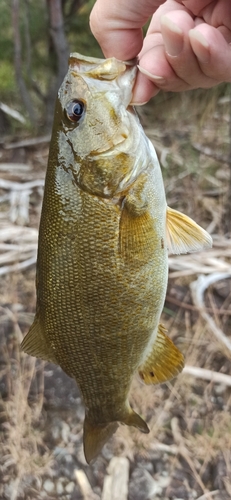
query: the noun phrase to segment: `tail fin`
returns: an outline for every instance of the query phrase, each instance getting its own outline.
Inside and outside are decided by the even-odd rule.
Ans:
[[[89,463],[97,457],[104,445],[110,438],[118,428],[118,422],[111,422],[105,425],[93,425],[89,422],[88,417],[85,417],[84,426],[83,442],[84,444],[84,452],[87,463]],[[130,408],[125,415],[125,416],[120,419],[121,423],[138,428],[141,432],[148,433],[150,432],[148,427],[145,421],[136,413]]]
[[[129,426],[132,426],[138,428],[141,432],[145,433],[149,433],[150,431],[145,421],[131,408],[130,407],[125,417],[121,419],[121,423],[123,423]]]
[[[104,425],[94,425],[90,424],[87,417],[85,417],[84,426],[83,442],[84,444],[84,452],[87,463],[89,463],[96,458],[96,457],[100,452],[104,445],[114,433],[117,430],[118,426],[117,422],[112,422],[108,424]]]

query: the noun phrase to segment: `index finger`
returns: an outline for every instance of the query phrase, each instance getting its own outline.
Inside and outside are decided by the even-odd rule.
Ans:
[[[93,34],[99,43],[105,56],[110,57],[114,56],[119,59],[126,60],[132,59],[138,55],[142,47],[143,39],[142,28],[149,18],[165,0],[125,0],[118,0],[109,2],[108,0],[97,0],[92,10],[90,17],[90,26]]]

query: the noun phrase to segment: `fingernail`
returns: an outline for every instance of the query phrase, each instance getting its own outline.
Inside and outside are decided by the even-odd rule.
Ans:
[[[181,52],[183,48],[183,31],[165,15],[160,18],[162,19],[161,20],[162,34],[165,46],[166,51],[169,55],[174,57],[178,56]]]
[[[145,75],[151,80],[159,84],[163,84],[165,81],[166,80],[162,77],[157,75],[155,75],[149,72],[143,68],[138,65],[138,68],[141,73]]]
[[[189,31],[189,36],[193,51],[200,62],[204,64],[208,63],[210,58],[209,47],[209,45],[207,41],[201,32],[194,29]]]
[[[133,106],[142,106],[146,104],[147,104],[148,101],[144,101],[146,102],[131,102],[130,105]]]

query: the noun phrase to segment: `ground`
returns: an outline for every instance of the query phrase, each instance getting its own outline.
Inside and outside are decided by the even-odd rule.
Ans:
[[[131,392],[131,404],[146,420],[151,430],[148,436],[122,425],[92,466],[85,463],[82,446],[82,431],[84,416],[84,408],[77,385],[56,366],[30,357],[20,352],[18,345],[32,322],[35,309],[35,268],[37,233],[48,150],[48,139],[44,138],[42,143],[15,145],[12,137],[6,137],[0,146],[0,201],[1,207],[0,230],[0,393],[1,452],[0,457],[0,498],[4,500],[32,500],[45,498],[102,500],[184,500],[203,499],[228,500],[231,496],[231,382],[230,373],[231,343],[231,303],[230,174],[229,161],[230,150],[228,97],[210,93],[208,101],[202,92],[194,98],[182,95],[178,99],[162,96],[140,111],[141,120],[158,153],[162,166],[168,204],[192,217],[213,235],[214,245],[212,250],[189,256],[170,256],[170,269],[168,290],[162,319],[170,336],[185,355],[187,369],[170,383],[154,387],[144,385],[135,377]],[[211,279],[204,282],[204,293],[199,278],[201,274]],[[200,370],[190,376],[190,366]],[[118,471],[120,480],[114,480]]]

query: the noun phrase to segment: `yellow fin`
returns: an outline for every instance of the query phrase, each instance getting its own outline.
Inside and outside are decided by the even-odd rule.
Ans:
[[[149,207],[146,191],[147,187],[147,179],[146,174],[141,174],[125,197],[123,201],[120,223],[120,236],[119,240],[120,244],[120,251],[123,258],[127,261],[132,261],[136,259],[143,263],[149,262],[153,257],[157,244],[157,237],[154,230],[155,226]]]
[[[166,334],[166,329],[159,323],[157,337],[154,344],[152,352],[148,356],[146,360],[143,365],[139,367],[139,374],[142,380],[147,384],[156,384],[164,382],[178,375],[182,370],[184,366],[184,356],[173,343],[170,338]]]
[[[112,422],[108,424],[104,425],[94,425],[90,424],[87,416],[85,417],[84,426],[83,442],[84,448],[84,452],[87,463],[89,463],[97,457],[104,445],[110,438],[118,428],[118,422]]]
[[[210,248],[212,245],[212,239],[210,235],[189,217],[167,206],[167,245],[170,253],[175,254],[180,254],[202,250],[204,248]]]
[[[20,347],[24,352],[28,354],[42,359],[46,361],[50,361],[56,364],[58,364],[54,354],[48,346],[45,338],[43,334],[41,326],[37,315],[36,315],[33,323],[30,328],[30,329],[24,338],[22,342]]]
[[[153,222],[148,212],[136,217],[132,216],[125,207],[122,212],[120,224],[120,251],[122,256],[125,260],[129,260],[137,259],[141,262],[148,262],[153,256],[155,249],[155,241],[153,227]]]

